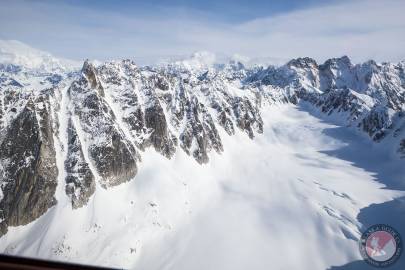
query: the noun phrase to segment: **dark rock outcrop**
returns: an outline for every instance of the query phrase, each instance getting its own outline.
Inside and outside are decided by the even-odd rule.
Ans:
[[[250,100],[245,98],[236,98],[233,105],[233,110],[237,120],[237,126],[248,134],[252,140],[254,136],[254,130],[261,134],[263,132],[263,123],[259,111],[252,104]]]
[[[65,161],[66,179],[65,178],[66,184],[66,193],[71,199],[73,208],[78,208],[84,206],[88,201],[90,197],[95,191],[95,178],[89,167],[89,165],[86,161],[83,154],[83,148],[79,138],[76,130],[71,119],[69,119],[68,126],[68,132],[67,136],[68,141],[67,158]]]
[[[154,99],[154,102],[150,106],[145,109],[145,126],[150,132],[148,141],[153,145],[156,150],[161,153],[168,158],[172,157],[175,152],[175,147],[177,142],[173,135],[169,132],[167,123],[163,109],[158,101]]]
[[[49,105],[47,98],[41,96],[35,101],[29,100],[24,109],[8,128],[7,133],[0,146],[0,160],[2,167],[0,176],[1,188],[3,197],[0,203],[1,215],[1,229],[0,234],[4,234],[7,230],[7,226],[17,226],[27,224],[43,214],[57,202],[54,196],[57,183],[58,170],[56,165],[55,152],[53,140],[53,130],[49,110]]]
[[[185,110],[185,117],[186,125],[180,136],[181,146],[186,153],[193,156],[199,163],[208,163],[208,153],[212,148],[218,152],[222,152],[223,150],[222,142],[214,123],[203,104],[199,103],[197,98],[194,97],[186,103]]]

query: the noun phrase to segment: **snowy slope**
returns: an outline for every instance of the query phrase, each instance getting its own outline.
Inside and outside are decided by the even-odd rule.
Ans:
[[[64,61],[16,42],[3,42],[0,61],[0,252],[138,269],[196,269],[195,262],[203,269],[287,268],[322,269],[360,259],[356,242],[363,228],[357,214],[367,206],[386,202],[404,195],[399,189],[405,189],[403,162],[405,151],[405,83],[404,62],[396,64],[368,62],[354,66],[348,57],[333,58],[320,65],[310,58],[297,58],[282,66],[248,67],[235,60],[220,65],[210,53],[197,53],[190,58],[160,65],[140,67],[130,60],[118,60],[96,65],[86,60],[81,69],[66,66]],[[286,261],[280,254],[288,254],[294,259]]]
[[[322,152],[334,150],[343,150],[350,139],[353,147],[364,149],[362,155],[376,156],[384,154],[368,148],[369,143],[358,138],[348,131],[343,132],[341,139],[326,135],[325,131],[338,129],[340,127],[324,123],[290,104],[266,109],[264,135],[253,142],[240,132],[233,138],[224,134],[226,151],[221,155],[215,155],[209,164],[202,166],[190,159],[181,151],[170,161],[152,151],[145,153],[137,180],[106,191],[99,186],[87,206],[73,211],[62,190],[58,195],[59,204],[30,225],[13,228],[1,239],[1,249],[7,253],[137,269],[264,269],[273,268],[325,269],[331,265],[339,265],[359,258],[356,241],[360,235],[360,225],[356,219],[360,209],[372,203],[380,203],[405,194],[401,192],[382,189],[383,185],[374,181],[375,177],[372,173],[357,167],[352,163]],[[292,259],[288,260],[279,254],[284,254]]]

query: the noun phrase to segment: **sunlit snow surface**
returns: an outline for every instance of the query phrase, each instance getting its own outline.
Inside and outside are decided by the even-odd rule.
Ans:
[[[73,211],[64,193],[63,175],[59,179],[58,204],[37,220],[26,226],[10,227],[8,233],[0,240],[0,249],[6,253],[116,267],[143,269],[324,269],[334,265],[342,265],[360,258],[357,241],[360,236],[360,223],[355,219],[361,209],[373,203],[381,203],[403,195],[404,192],[383,189],[384,185],[376,181],[375,173],[362,168],[354,161],[364,157],[370,160],[369,165],[389,158],[373,143],[356,135],[349,129],[332,125],[313,116],[300,107],[287,105],[263,108],[264,133],[251,140],[244,134],[240,133],[230,137],[221,129],[225,152],[220,155],[212,153],[208,165],[200,165],[182,151],[178,151],[171,161],[150,149],[143,155],[138,174],[133,181],[107,190],[99,186],[86,207]],[[350,150],[350,158],[342,159],[340,154]]]
[[[33,48],[21,42],[14,40],[0,40],[0,63],[5,64],[12,64],[20,66],[23,66],[28,69],[39,69],[43,71],[69,71],[74,70],[80,67],[81,63],[77,61],[56,58],[46,52],[41,51]]]

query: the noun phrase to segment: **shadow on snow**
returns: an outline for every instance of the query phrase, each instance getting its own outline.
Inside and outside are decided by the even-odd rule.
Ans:
[[[330,137],[341,141],[347,145],[334,150],[320,151],[323,153],[344,160],[351,162],[355,166],[372,173],[376,181],[386,185],[386,189],[400,190],[405,191],[405,160],[401,160],[390,156],[388,152],[383,149],[377,144],[359,134],[353,129],[349,131],[347,127],[326,128],[323,132]],[[362,225],[361,231],[365,231],[369,227],[375,224],[386,224],[395,228],[401,235],[403,241],[405,236],[405,196],[390,201],[378,204],[372,204],[360,210],[357,219]],[[333,266],[328,270],[349,270],[376,269],[362,260],[357,260],[341,266]],[[299,110],[306,112],[326,123],[332,123],[335,121],[329,121],[325,115],[317,112],[305,105],[299,107]],[[400,259],[393,265],[384,269],[395,270],[401,270],[405,269],[405,254],[402,254]]]

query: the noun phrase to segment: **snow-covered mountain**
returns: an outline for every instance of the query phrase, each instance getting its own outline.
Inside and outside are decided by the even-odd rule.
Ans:
[[[27,69],[37,69],[41,71],[55,72],[59,72],[68,71],[76,69],[80,67],[80,62],[70,60],[53,57],[51,54],[33,48],[21,42],[14,40],[0,40],[0,63],[4,65],[6,64],[10,64],[23,67]]]
[[[122,265],[142,265],[142,259],[132,257],[142,245],[151,245],[144,235],[154,235],[146,223],[151,222],[156,226],[170,230],[190,211],[189,200],[199,195],[195,186],[214,185],[211,180],[196,185],[192,178],[202,182],[204,178],[220,179],[229,172],[215,164],[220,164],[230,170],[235,170],[230,158],[237,156],[238,143],[251,147],[264,146],[251,155],[237,157],[235,165],[261,171],[262,156],[272,161],[270,149],[285,162],[289,160],[281,149],[289,136],[289,145],[300,148],[307,144],[315,150],[324,135],[317,131],[322,125],[307,116],[301,120],[314,124],[314,131],[305,131],[305,125],[291,133],[282,120],[295,122],[293,115],[291,108],[301,108],[368,138],[371,145],[382,145],[394,159],[405,156],[405,63],[377,63],[373,61],[354,65],[348,57],[332,58],[321,64],[310,58],[298,58],[278,67],[247,67],[236,61],[218,65],[209,53],[199,53],[189,59],[157,66],[138,67],[132,60],[110,61],[97,66],[86,60],[80,68],[16,42],[0,42],[0,208],[1,212],[0,247],[6,252],[48,257],[57,256],[86,261],[78,255],[84,247],[73,240],[83,235],[88,249],[98,236],[107,241],[105,235],[121,233],[105,222],[104,214],[133,225],[121,231],[135,236]],[[318,180],[301,178],[295,185],[309,185],[294,195],[306,197],[307,189],[317,188],[345,200],[345,204],[333,209],[320,194],[314,209],[319,209],[343,224],[342,232],[346,239],[355,239],[359,233],[359,225],[355,217],[361,207],[374,202],[381,202],[397,196],[395,192],[372,191],[375,184],[362,183],[358,185],[376,196],[349,195],[343,190],[349,186],[343,185],[334,190]],[[172,206],[162,206],[151,200],[142,205],[141,190],[162,202],[174,201]],[[100,251],[93,261],[98,263],[117,264],[118,259],[105,260],[114,253],[104,254]],[[283,174],[289,170],[273,168],[270,162],[264,166],[271,172]],[[338,254],[338,263],[356,256]],[[348,164],[344,164],[347,179],[353,170]],[[50,228],[48,234],[41,230],[39,223]],[[272,144],[263,142],[266,137],[279,142]],[[245,177],[263,178],[259,175],[247,173]],[[188,176],[187,180],[178,180],[177,175]],[[78,221],[69,229],[69,219]],[[188,185],[194,186],[192,191],[184,193]],[[62,228],[59,232],[52,229],[55,224]],[[257,186],[266,185],[262,180],[257,180]],[[134,201],[128,190],[141,201]],[[41,240],[52,244],[41,247]],[[328,264],[323,262],[314,268],[321,268]],[[304,140],[295,131],[309,137]],[[254,187],[254,179],[246,179]],[[327,142],[324,146],[333,147],[333,143]],[[176,212],[173,205],[182,205]],[[293,160],[286,166],[296,166]],[[59,224],[58,219],[64,220],[65,225]],[[159,206],[166,212],[160,215]],[[28,242],[23,240],[22,235],[29,238]],[[370,178],[359,173],[360,178]],[[169,183],[162,183],[167,176]],[[146,184],[148,177],[153,183]],[[236,176],[239,185],[242,180]],[[304,116],[297,114],[296,119]]]

